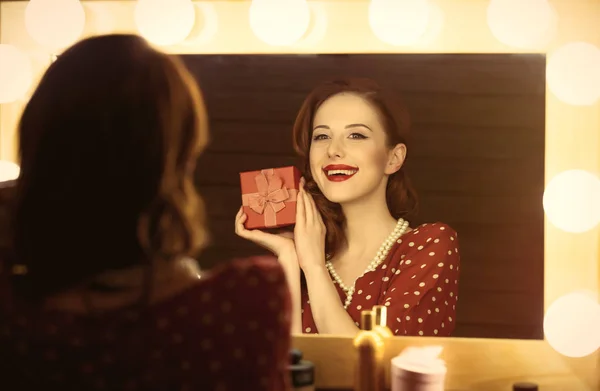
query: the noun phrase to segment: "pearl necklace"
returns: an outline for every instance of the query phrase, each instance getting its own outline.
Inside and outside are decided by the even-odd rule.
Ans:
[[[346,286],[337,273],[333,265],[330,261],[326,261],[326,267],[333,278],[335,283],[337,283],[347,296],[344,305],[344,309],[347,309],[351,302],[354,293],[356,281],[369,272],[375,271],[380,264],[385,260],[391,248],[394,244],[407,230],[409,225],[408,221],[400,218],[397,223],[395,228],[385,241],[383,242],[374,258],[367,267],[360,277],[359,277],[353,282],[351,286]]]

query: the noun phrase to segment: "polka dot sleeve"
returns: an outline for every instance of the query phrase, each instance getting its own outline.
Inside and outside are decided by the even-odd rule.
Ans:
[[[237,263],[237,276],[230,276],[231,279],[215,289],[217,297],[232,296],[230,312],[220,314],[223,330],[221,338],[214,340],[216,351],[220,353],[220,370],[216,371],[222,376],[215,389],[239,389],[243,378],[244,389],[253,390],[288,390],[289,376],[287,369],[289,351],[291,346],[291,298],[284,273],[277,261],[267,257],[256,257],[249,260],[243,260],[244,267],[241,263]],[[235,328],[235,332],[228,333],[227,327]]]
[[[455,315],[458,296],[459,262],[460,262],[457,235],[447,224],[432,224],[426,229],[421,228],[422,232],[416,231],[410,236],[406,251],[396,251],[390,263],[395,266],[395,271],[391,277],[383,298],[383,304],[388,307],[388,326],[395,335],[428,336],[450,336],[455,326]]]

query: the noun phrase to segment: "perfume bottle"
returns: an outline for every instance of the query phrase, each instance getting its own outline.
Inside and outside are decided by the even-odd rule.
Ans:
[[[387,307],[379,305],[375,305],[377,306],[373,306],[373,311],[375,318],[375,331],[381,336],[384,345],[383,350],[384,363],[389,363],[390,357],[387,350],[389,349],[388,344],[388,339],[394,336],[391,330],[387,326]],[[382,387],[386,384],[386,380],[391,378],[391,365],[386,365],[384,364],[380,374]]]
[[[378,391],[383,390],[385,386],[384,377],[384,368],[383,361],[384,343],[382,338],[379,333],[375,330],[375,315],[373,311],[363,311],[361,314],[361,329],[354,339],[354,346],[357,352],[357,361],[355,371],[355,382],[354,391]]]
[[[387,327],[387,307],[381,305],[373,306],[373,311],[375,315],[375,330],[380,334],[383,339],[388,338],[394,336],[391,330]]]

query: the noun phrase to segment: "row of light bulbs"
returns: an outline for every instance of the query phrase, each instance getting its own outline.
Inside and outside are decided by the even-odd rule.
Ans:
[[[556,33],[556,12],[547,0],[490,0],[487,12],[488,25],[496,38],[508,45],[525,48],[546,44]],[[370,0],[368,11],[368,22],[374,34],[381,40],[391,45],[402,46],[415,44],[425,33],[431,21],[435,5],[428,0]],[[82,35],[85,24],[85,12],[79,0],[30,0],[26,10],[25,20],[27,31],[40,44],[54,50],[61,49],[71,45]],[[311,20],[311,9],[307,0],[252,0],[249,12],[249,22],[252,30],[259,39],[273,46],[289,46],[299,41],[309,29]],[[190,0],[136,0],[134,20],[140,34],[156,45],[166,46],[180,43],[189,36],[196,22],[194,3]],[[216,18],[215,13],[204,17]]]
[[[491,32],[501,43],[521,49],[542,47],[551,42],[557,32],[558,18],[554,9],[548,0],[490,0],[487,9],[487,22]],[[547,76],[550,89],[563,102],[573,105],[592,105],[600,98],[600,49],[593,45],[582,42],[571,42],[557,49],[549,60]],[[425,34],[431,31],[440,35],[442,27],[431,28],[434,23],[443,24],[442,12],[431,0],[370,0],[367,17],[371,30],[381,41],[394,46],[409,46],[419,43]],[[30,0],[25,11],[25,26],[30,36],[38,43],[53,53],[71,45],[82,36],[86,22],[84,8],[79,0]],[[319,8],[311,8],[307,0],[252,0],[249,10],[249,24],[256,37],[271,46],[292,46],[307,36],[312,18]],[[192,0],[137,0],[135,5],[134,20],[138,33],[157,46],[169,46],[182,43],[189,37],[196,24],[196,9]],[[206,26],[212,26],[212,33],[216,32],[218,16],[210,2],[202,2],[197,5],[202,11]],[[0,103],[8,102],[0,94]]]
[[[558,17],[548,0],[490,0],[487,9],[487,21],[491,32],[499,41],[507,45],[520,48],[539,48],[549,43],[556,34]],[[555,50],[548,61],[547,78],[550,89],[561,101],[573,105],[592,105],[600,98],[600,48],[584,42],[571,42]],[[368,11],[368,22],[375,36],[390,45],[415,45],[427,33],[441,34],[442,26],[432,28],[431,24],[443,24],[443,13],[431,0],[370,0]],[[55,53],[71,45],[82,36],[86,22],[86,16],[80,0],[30,0],[25,11],[25,27],[31,37],[40,45]],[[272,46],[291,46],[306,37],[312,18],[322,8],[311,8],[307,0],[252,0],[249,11],[249,23],[252,30],[259,39]],[[159,46],[169,46],[184,42],[190,35],[196,23],[196,9],[192,0],[137,0],[135,5],[134,20],[139,33],[149,41]],[[29,86],[22,91],[16,87],[25,85],[30,66],[16,48],[8,48],[0,45],[0,94],[0,103],[10,103],[23,95]],[[218,16],[210,2],[201,2],[196,4],[202,12],[205,21],[204,26],[209,35],[216,33]],[[320,15],[315,19],[326,20],[326,15]],[[16,78],[12,68],[20,70]],[[5,84],[17,86],[8,89]]]

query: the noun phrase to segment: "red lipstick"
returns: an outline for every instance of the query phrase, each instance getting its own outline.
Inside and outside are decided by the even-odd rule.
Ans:
[[[358,172],[358,168],[356,167],[340,164],[331,164],[324,167],[323,166],[323,170],[328,180],[334,182],[340,182],[348,180]]]

